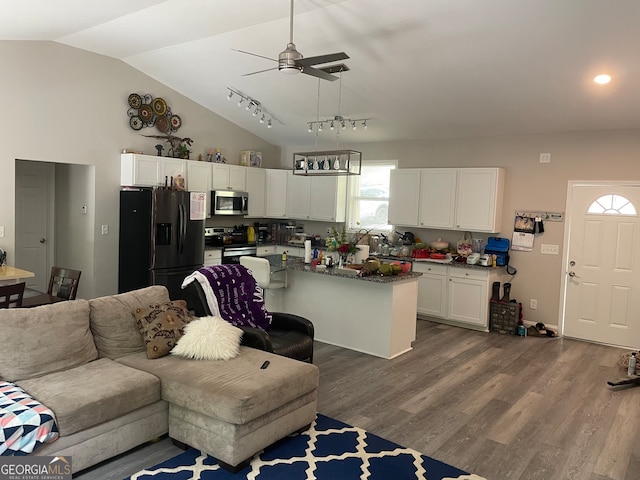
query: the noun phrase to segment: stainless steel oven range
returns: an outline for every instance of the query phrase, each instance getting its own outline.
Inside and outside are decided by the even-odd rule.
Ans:
[[[253,256],[257,255],[257,246],[255,242],[251,243],[247,242],[247,227],[242,225],[231,227],[207,227],[205,230],[205,245],[208,247],[222,247],[222,264],[238,264],[240,257],[244,255]]]

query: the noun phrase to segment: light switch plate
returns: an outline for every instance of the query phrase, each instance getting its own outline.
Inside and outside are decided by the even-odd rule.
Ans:
[[[541,253],[543,254],[554,255],[558,255],[559,253],[559,247],[558,245],[548,244],[541,244]]]
[[[102,225],[101,227],[101,231],[102,235],[108,235],[109,231],[109,226],[107,225]]]
[[[4,237],[5,235],[5,228],[4,226],[0,226],[0,237]]]

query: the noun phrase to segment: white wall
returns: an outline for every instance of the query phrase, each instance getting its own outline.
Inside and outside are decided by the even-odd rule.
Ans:
[[[342,147],[362,151],[364,160],[380,160],[397,159],[399,168],[422,167],[504,167],[506,171],[504,204],[500,236],[511,239],[515,210],[526,210],[564,212],[566,207],[566,194],[569,180],[640,180],[640,131],[599,131],[479,138],[473,138],[367,144],[349,144]],[[511,262],[519,271],[513,279],[512,297],[522,302],[526,319],[551,325],[557,324],[559,312],[561,280],[564,273],[562,263],[562,251],[565,223],[546,222],[544,234],[536,236],[533,252],[511,252]],[[461,232],[411,229],[426,241],[432,241],[440,237],[453,243],[461,237]],[[287,148],[281,161],[281,166],[290,168],[294,151],[308,151],[308,146]],[[541,255],[540,243],[560,245],[560,256]],[[540,153],[551,153],[551,164],[539,164]],[[530,298],[538,299],[538,310],[529,310]],[[476,235],[483,239],[487,235]],[[372,122],[369,128],[376,128]]]
[[[254,149],[262,151],[265,166],[274,166],[280,157],[279,148],[242,129],[120,61],[66,46],[47,42],[20,42],[0,41],[2,107],[4,114],[0,119],[4,142],[0,155],[0,225],[5,226],[5,237],[0,239],[0,246],[8,251],[10,258],[15,258],[15,185],[15,160],[20,159],[89,166],[93,167],[86,190],[76,195],[74,201],[87,199],[89,211],[93,213],[88,225],[79,225],[84,221],[69,217],[65,222],[74,229],[78,228],[86,234],[85,238],[68,237],[69,243],[63,259],[71,261],[67,253],[81,257],[72,261],[87,267],[81,279],[81,296],[88,298],[115,293],[117,288],[118,222],[118,197],[120,170],[120,153],[124,147],[141,150],[148,154],[155,154],[154,146],[159,140],[144,137],[139,134],[159,134],[157,130],[146,128],[136,133],[128,126],[127,99],[130,92],[145,93],[164,98],[175,113],[181,116],[184,124],[176,134],[194,139],[192,159],[209,148],[219,147],[231,163],[237,163],[239,150]],[[99,233],[102,224],[109,225],[111,234],[104,236]]]

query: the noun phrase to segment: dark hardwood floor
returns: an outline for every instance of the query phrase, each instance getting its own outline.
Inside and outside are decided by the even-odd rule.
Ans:
[[[318,411],[491,480],[566,480],[634,480],[640,478],[640,387],[612,389],[605,382],[626,375],[616,364],[625,350],[562,338],[515,337],[483,333],[421,320],[418,324],[417,340],[412,351],[390,361],[317,342],[314,362],[321,370]],[[181,452],[167,438],[80,473],[75,478],[85,480],[118,480]]]

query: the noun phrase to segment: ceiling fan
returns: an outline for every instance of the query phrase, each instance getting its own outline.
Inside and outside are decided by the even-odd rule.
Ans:
[[[342,64],[335,65],[319,68],[314,68],[314,66],[347,59],[350,57],[344,52],[335,53],[304,58],[302,54],[298,52],[293,41],[293,18],[294,0],[290,1],[290,38],[285,50],[279,54],[278,60],[242,50],[234,49],[239,52],[278,62],[278,70],[284,73],[293,74],[302,73],[330,81],[334,81],[340,78],[331,73],[348,71],[349,69],[346,65]],[[277,67],[275,67],[242,75],[247,76],[273,70]]]

